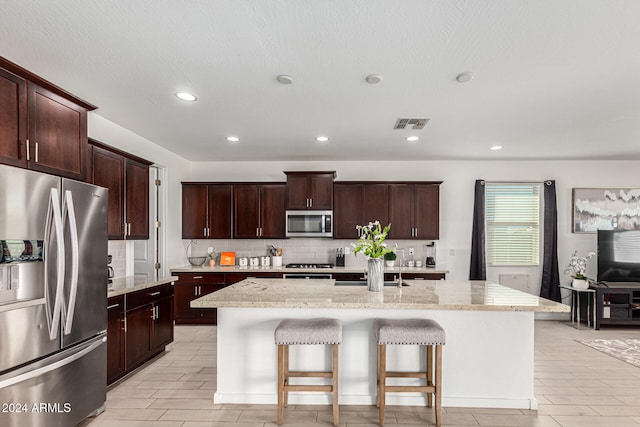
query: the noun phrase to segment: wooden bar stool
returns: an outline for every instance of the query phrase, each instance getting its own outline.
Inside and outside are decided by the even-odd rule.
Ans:
[[[374,328],[378,345],[377,358],[377,405],[379,409],[379,425],[384,426],[385,404],[386,392],[418,392],[427,393],[427,406],[432,408],[432,394],[435,399],[435,410],[436,426],[441,427],[441,392],[442,370],[442,347],[445,343],[445,332],[441,325],[430,319],[374,319]],[[425,370],[416,372],[391,372],[386,370],[386,348],[388,344],[395,345],[415,345],[426,346],[427,357]],[[425,380],[426,385],[400,386],[386,386],[386,379],[390,377],[401,378],[420,378]],[[435,367],[433,357],[433,350],[435,346]]]
[[[332,393],[334,426],[338,426],[339,418],[338,395],[338,349],[342,339],[342,321],[334,319],[285,319],[279,323],[275,330],[275,343],[278,348],[278,371],[277,424],[281,425],[283,416],[283,408],[288,405],[288,391],[320,391]],[[332,371],[289,371],[289,345],[333,345]],[[331,385],[291,385],[289,379],[294,377],[318,377],[331,379]]]

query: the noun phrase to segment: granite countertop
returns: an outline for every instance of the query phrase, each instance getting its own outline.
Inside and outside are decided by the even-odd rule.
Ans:
[[[138,290],[145,289],[164,284],[173,282],[179,279],[175,276],[170,276],[158,279],[157,281],[147,281],[147,279],[140,279],[133,276],[128,276],[123,278],[117,278],[113,279],[113,282],[108,284],[107,293],[108,298],[133,292]]]
[[[245,273],[249,272],[266,273],[272,272],[289,273],[361,273],[365,271],[365,266],[342,267],[320,268],[304,268],[270,267],[215,266],[211,267],[203,265],[199,267],[187,266],[171,268],[171,273]],[[448,274],[449,270],[444,270],[427,267],[402,267],[402,273],[435,274]],[[396,273],[400,271],[400,267],[384,268],[385,273]]]
[[[493,283],[480,281],[412,280],[406,280],[404,287],[387,286],[381,293],[368,291],[366,286],[334,286],[334,280],[326,279],[303,281],[292,279],[272,279],[250,278],[216,292],[204,296],[191,302],[191,308],[321,308],[344,309],[397,309],[504,311],[562,312],[569,312],[569,306]]]

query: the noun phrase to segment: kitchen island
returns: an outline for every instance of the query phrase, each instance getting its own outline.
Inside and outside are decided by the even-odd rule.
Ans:
[[[437,321],[446,329],[447,341],[443,353],[443,406],[537,409],[537,402],[534,396],[534,312],[569,312],[568,306],[496,284],[480,281],[407,280],[404,287],[386,287],[382,293],[369,292],[364,286],[334,286],[334,280],[257,279],[251,278],[193,301],[191,307],[218,308],[217,353],[217,390],[214,396],[214,403],[235,403],[272,404],[276,402],[276,348],[273,339],[274,328],[283,318],[337,318],[343,321],[343,340],[340,351],[340,404],[375,404],[376,376],[376,347],[372,320],[377,317],[396,318],[426,317]],[[300,370],[328,368],[330,361],[327,351],[314,346],[291,346],[291,369]],[[416,370],[425,363],[425,353],[416,346],[390,346],[387,357],[389,370]],[[424,395],[404,393],[400,395],[388,394],[387,403],[393,405],[424,405]],[[292,404],[329,404],[329,394],[293,394],[289,397]]]

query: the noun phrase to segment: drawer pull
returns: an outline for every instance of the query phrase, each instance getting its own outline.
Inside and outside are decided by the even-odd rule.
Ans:
[[[204,277],[202,276],[194,276],[193,279],[201,279]]]
[[[113,308],[116,308],[120,306],[120,304],[118,303],[110,305],[106,308],[109,310]]]
[[[162,293],[159,291],[156,292],[150,293],[147,295],[152,296],[156,296]]]

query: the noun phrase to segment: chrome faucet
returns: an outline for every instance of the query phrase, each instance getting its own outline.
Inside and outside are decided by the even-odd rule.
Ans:
[[[398,248],[396,243],[396,255],[399,251],[400,252],[402,253],[402,257],[400,260],[399,272],[398,277],[398,285],[397,285],[400,289],[402,286],[402,270],[404,262],[403,257],[404,259],[404,255],[405,249],[403,248]]]

